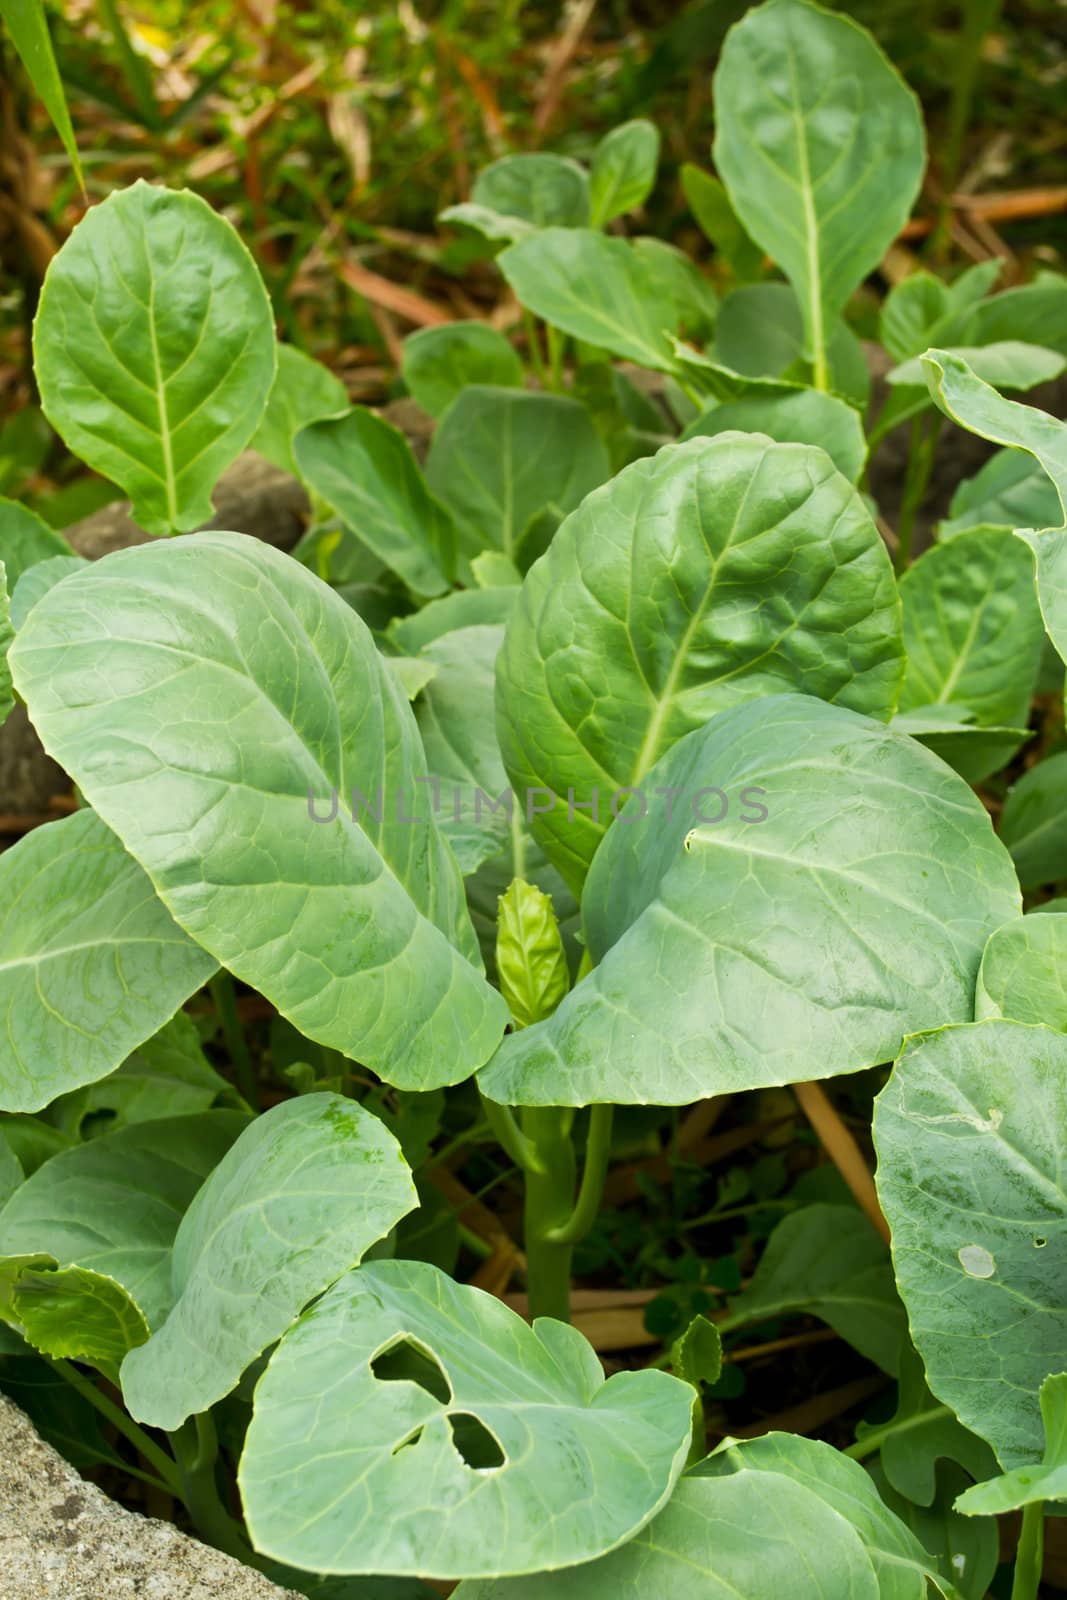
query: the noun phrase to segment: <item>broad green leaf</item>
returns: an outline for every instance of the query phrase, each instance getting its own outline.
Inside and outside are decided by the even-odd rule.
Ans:
[[[662,314],[668,314],[669,326],[698,341],[711,336],[718,311],[718,297],[710,282],[691,259],[677,247],[654,237],[639,237],[632,240],[633,251],[650,273],[650,284]]]
[[[61,580],[84,565],[83,557],[72,554],[56,555],[37,562],[23,573],[11,595],[10,618],[13,630],[17,631],[38,600]]]
[[[630,1539],[665,1503],[684,1465],[690,1441],[692,1390],[661,1371],[623,1372],[607,1380],[592,1347],[570,1326],[542,1317],[531,1327],[498,1300],[418,1262],[392,1261],[371,1264],[341,1278],[284,1339],[259,1383],[239,1477],[247,1524],[256,1549],[303,1567],[330,1572],[417,1572],[430,1578],[549,1571],[590,1560]],[[486,1529],[506,1530],[506,1538],[485,1538]]]
[[[731,1301],[727,1321],[719,1323],[719,1331],[785,1316],[813,1315],[829,1325],[865,1356],[891,1375],[897,1371],[901,1346],[907,1342],[904,1312],[896,1293],[888,1251],[869,1221],[854,1207],[817,1203],[786,1216],[775,1228],[747,1289]]]
[[[472,204],[540,228],[556,226],[583,227],[589,223],[589,177],[577,162],[550,153],[536,152],[504,156],[478,173],[471,194]]]
[[[807,355],[821,369],[831,329],[854,289],[878,265],[908,217],[922,178],[926,155],[919,103],[869,35],[849,18],[797,0],[771,0],[750,12],[728,33],[714,78],[716,125],[714,159],[736,212],[749,235],[783,268],[801,306]]]
[[[516,877],[500,900],[496,952],[496,965],[499,984],[516,1026],[520,1028],[539,1022],[552,1014],[570,987],[569,973],[558,923],[551,898],[536,886]]]
[[[33,1349],[53,1359],[68,1359],[88,1362],[113,1377],[125,1354],[148,1339],[148,1327],[139,1307],[123,1287],[109,1277],[79,1266],[62,1267],[46,1254],[0,1258],[0,1321],[10,1324]]]
[[[1011,853],[1021,886],[1028,889],[1067,878],[1067,753],[1059,753],[1046,758],[1027,770],[1008,793],[1000,818],[1000,837]]]
[[[277,368],[266,409],[250,442],[251,447],[281,470],[299,476],[293,449],[295,435],[313,422],[349,410],[349,400],[344,384],[324,365],[293,345],[281,344],[277,348]]]
[[[960,346],[941,352],[966,362],[972,372],[982,381],[1003,389],[1026,390],[1056,378],[1067,368],[1067,359],[1057,351],[1015,341],[1004,341],[983,346],[974,347]],[[925,355],[916,355],[887,373],[887,382],[895,388],[914,387],[921,390],[925,374]]]
[[[919,1505],[897,1492],[888,1481],[880,1464],[876,1461],[868,1469],[885,1503],[911,1531],[934,1560],[944,1579],[956,1587],[951,1592],[962,1600],[987,1600],[987,1593],[999,1562],[999,1539],[997,1522],[990,1518],[967,1518],[953,1509],[957,1497],[970,1481],[963,1469],[950,1462],[938,1464],[936,1496],[930,1506]]]
[[[195,539],[122,550],[68,578],[35,606],[12,649],[13,672],[44,743],[118,833],[181,925],[237,976],[264,995],[306,1035],[364,1063],[398,1087],[423,1088],[460,1080],[490,1055],[505,1021],[506,1009],[471,962],[478,959],[457,866],[433,823],[422,748],[411,711],[366,628],[347,605],[300,565],[255,539],[232,533],[202,533]]]
[[[1036,1460],[1043,1446],[1037,1393],[1046,1376],[1060,1368],[1067,1329],[1067,1303],[1055,1264],[1067,1234],[1067,1196],[1063,1188],[1067,1102],[1067,1038],[1044,1027],[994,1020],[941,1029],[909,1041],[875,1107],[878,1194],[892,1230],[896,1277],[931,1390],[955,1411],[963,1423],[990,1443],[1005,1471]]]
[[[0,858],[0,1002],[5,1021],[5,1043],[0,1049],[0,1109],[35,1111],[64,1092],[107,1076],[213,974],[217,963],[175,924],[143,870],[93,811],[85,810],[30,832]]]
[[[512,1581],[465,1581],[456,1592],[456,1600],[681,1600],[691,1594],[701,1600],[770,1600],[783,1595],[802,1600],[884,1600],[876,1571],[857,1531],[822,1496],[775,1473],[746,1472],[722,1479],[686,1476],[655,1520],[614,1554],[572,1569]]]
[[[994,933],[987,944],[978,977],[975,1006],[975,1020],[1002,1017],[1026,1023],[1043,1023],[1061,1032],[1067,1032],[1067,921],[1055,913],[1046,914],[1039,910],[1021,919],[1012,920]]]
[[[158,1328],[172,1306],[171,1251],[180,1220],[202,1184],[248,1123],[248,1116],[231,1110],[147,1121],[109,1133],[54,1156],[29,1177],[0,1213],[0,1255],[9,1256],[48,1254],[62,1267],[81,1267],[116,1281],[139,1307],[149,1328]]]
[[[33,566],[52,557],[64,556],[71,557],[73,553],[66,539],[29,508],[17,502],[0,497],[0,558],[6,571],[9,593],[13,595],[16,585],[23,574]]]
[[[773,282],[741,286],[723,298],[716,321],[715,352],[721,362],[740,373],[754,377],[782,377],[809,383],[812,368],[804,347],[804,328],[798,299],[789,285]],[[856,407],[866,407],[871,382],[866,359],[860,342],[844,322],[838,320],[827,329],[828,386]]]
[[[894,715],[891,724],[894,731],[907,734],[922,743],[973,785],[1003,768],[1032,734],[1028,727],[992,726],[980,725],[972,711],[966,706],[934,703],[901,711]],[[1009,529],[991,530],[1007,536]]]
[[[455,562],[456,532],[449,512],[429,491],[405,434],[366,408],[356,407],[343,416],[320,420],[301,430],[294,441],[293,451],[299,473],[306,483],[333,507],[366,547],[400,576],[416,595],[436,596],[448,589]]]
[[[967,708],[980,726],[1026,727],[1044,640],[1044,627],[1034,590],[1032,563],[1028,551],[1007,531],[972,529],[943,544],[933,546],[906,572],[900,582],[906,667],[900,702],[901,711],[932,705],[957,705]]]
[[[654,185],[660,150],[659,130],[646,119],[634,119],[612,129],[600,140],[593,154],[589,178],[590,220],[594,227],[602,227],[617,217],[635,209],[645,201]]]
[[[554,806],[537,796],[533,832],[572,886],[578,886],[627,789],[642,785],[651,768],[677,740],[726,706],[790,687],[887,718],[897,696],[901,663],[896,596],[884,544],[854,489],[819,450],[730,433],[662,449],[655,457],[634,463],[589,499],[561,527],[547,555],[528,574],[498,662],[498,729],[506,767],[519,793],[546,788],[558,797]]]
[[[737,217],[722,182],[716,177],[689,163],[683,163],[680,175],[685,197],[701,230],[727,262],[737,279],[744,282],[760,276],[764,254],[749,238]]]
[[[1041,281],[1015,287],[967,308],[966,317],[959,326],[960,343],[983,344],[1013,340],[1034,344],[1046,344],[1067,357],[1067,279],[1043,275]]]
[[[275,347],[271,307],[255,264],[231,225],[192,192],[162,189],[140,181],[92,207],[48,267],[34,325],[34,364],[45,414],[72,451],[130,495],[133,518],[151,534],[191,531],[213,517],[211,492],[221,472],[250,440],[265,409],[275,373]]]
[[[1045,1436],[1044,1449],[1040,1463],[1018,1467],[997,1478],[974,1485],[963,1493],[957,1502],[957,1509],[968,1515],[1000,1515],[1039,1501],[1067,1501],[1067,1372],[1046,1377],[1039,1390],[1039,1402]]]
[[[757,393],[714,406],[699,417],[684,431],[683,438],[712,437],[724,432],[761,433],[778,442],[814,445],[824,449],[839,471],[853,483],[860,477],[866,460],[867,449],[861,420],[857,412],[842,400],[816,390],[783,386],[778,393],[765,394]]]
[[[396,1140],[374,1116],[357,1103],[335,1094],[311,1093],[278,1104],[247,1127],[198,1192],[178,1227],[172,1258],[173,1309],[145,1347],[122,1365],[122,1389],[127,1406],[137,1419],[172,1431],[190,1415],[204,1411],[232,1390],[249,1364],[288,1330],[304,1306],[349,1269],[417,1203],[413,1182]],[[328,1564],[310,1563],[313,1569],[328,1570]]]
[[[995,453],[975,475],[960,484],[951,501],[948,518],[938,524],[938,538],[944,541],[966,528],[985,524],[1019,528],[1044,528],[1055,524],[1063,515],[1055,489],[1045,470],[1024,452],[1007,447]]]
[[[928,1579],[937,1570],[920,1543],[885,1505],[864,1469],[824,1442],[782,1432],[773,1432],[746,1442],[726,1442],[694,1469],[694,1476],[722,1482],[737,1476],[767,1476],[806,1488],[836,1512],[858,1534],[876,1572],[880,1600],[926,1600]]]
[[[475,384],[504,388],[523,388],[523,368],[518,353],[505,336],[486,323],[462,321],[419,329],[404,341],[401,371],[405,383],[416,403],[438,420],[468,385]]]
[[[627,239],[611,238],[589,229],[550,228],[512,244],[496,261],[522,306],[578,339],[638,365],[670,373],[677,367],[668,335],[678,331],[675,305],[662,305],[658,294],[656,272]]]
[[[10,1147],[27,1178],[55,1155],[73,1146],[74,1139],[36,1117],[23,1114],[2,1114],[0,1118],[0,1135]]]
[[[582,897],[583,927],[594,968],[547,1022],[506,1038],[479,1080],[489,1097],[510,1104],[685,1103],[708,1095],[854,1071],[893,1058],[904,1034],[971,1016],[976,972],[988,934],[1021,909],[1014,871],[981,803],[964,782],[918,744],[844,708],[796,694],[763,698],[725,711],[675,745],[642,781],[649,815],[632,800],[599,848]]]
[[[43,0],[0,0],[0,15],[31,81],[62,141],[79,185],[85,189],[79,155],[63,85],[53,51]]]
[[[400,649],[415,655],[435,641],[453,632],[470,627],[490,627],[505,623],[514,609],[519,591],[514,588],[494,588],[456,591],[429,603],[416,613],[394,620],[388,628],[388,639]]]
[[[458,521],[461,547],[471,557],[488,548],[513,556],[523,533],[532,518],[547,507],[560,519],[611,474],[609,458],[587,412],[578,402],[564,396],[472,385],[465,389],[449,409],[434,435],[426,465],[426,478],[431,490]]]
[[[877,1446],[882,1468],[891,1487],[912,1502],[932,1506],[938,1491],[938,1465],[948,1461],[966,1468],[972,1479],[981,1479],[995,1470],[995,1459],[988,1444],[958,1422],[950,1407],[939,1402],[930,1392],[920,1358],[905,1337],[900,1348],[898,1401],[895,1415],[883,1424],[861,1423],[856,1429],[857,1441],[872,1451]]]
[[[936,328],[952,310],[952,300],[950,288],[943,280],[926,271],[917,271],[893,286],[882,305],[879,316],[879,337],[889,354],[899,363],[924,353],[935,340],[932,336]],[[924,382],[921,372],[917,381]]]

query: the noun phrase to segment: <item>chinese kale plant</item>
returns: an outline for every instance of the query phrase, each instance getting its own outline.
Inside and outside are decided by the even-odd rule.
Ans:
[[[861,28],[800,0],[768,0],[732,28],[716,76],[716,175],[688,167],[685,193],[716,248],[718,288],[670,245],[617,231],[655,181],[656,130],[638,121],[609,134],[586,167],[545,153],[497,161],[447,221],[480,233],[526,317],[521,346],[475,322],[430,329],[407,341],[402,377],[436,425],[427,457],[299,350],[279,347],[253,260],[228,225],[196,197],[139,184],[92,208],[48,271],[33,338],[43,409],[71,449],[127,493],[150,542],[86,563],[23,506],[2,504],[4,711],[19,697],[80,808],[33,831],[0,858],[0,1379],[81,1464],[114,1466],[169,1493],[204,1537],[313,1597],[373,1600],[458,1581],[461,1600],[982,1597],[995,1576],[998,1513],[1022,1509],[1014,1600],[1038,1595],[1044,1517],[1067,1500],[1067,983],[1067,917],[1045,891],[1067,877],[1061,668],[1067,649],[1067,428],[1001,393],[1053,378],[1067,365],[1067,283],[1052,275],[997,293],[995,266],[904,279],[881,306],[889,394],[871,420],[867,358],[843,314],[911,212],[925,149],[917,102]],[[612,1166],[642,1138],[666,1153],[679,1108],[865,1072],[876,1075],[877,1194],[798,1184],[745,1285],[674,1331],[659,1357],[604,1367],[569,1315],[575,1252],[597,1227]],[[737,1442],[708,1425],[741,1328],[769,1338],[804,1316],[824,1322],[889,1389],[836,1445],[778,1430]],[[303,478],[316,519],[293,555],[234,532],[200,532],[218,475],[247,445]],[[936,451],[956,425],[997,445],[916,561],[909,545]],[[471,1154],[522,1192],[521,1250],[448,1208]],[[902,423],[912,442],[892,558],[864,485],[868,450]],[[273,1016],[267,1050],[245,1019]]]

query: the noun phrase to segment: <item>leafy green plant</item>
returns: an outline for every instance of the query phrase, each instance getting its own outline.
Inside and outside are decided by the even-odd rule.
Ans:
[[[44,414],[70,447],[130,495],[149,542],[85,563],[22,505],[0,501],[5,708],[20,696],[45,747],[77,786],[78,811],[36,829],[1,859],[0,986],[8,1032],[0,1063],[0,1382],[22,1398],[42,1371],[67,1398],[37,1403],[39,1423],[87,1463],[116,1461],[181,1504],[202,1536],[308,1594],[350,1600],[456,1580],[463,1600],[662,1595],[983,1596],[994,1575],[997,1513],[1023,1509],[1014,1600],[1039,1594],[1043,1516],[1063,1505],[1062,1083],[1067,1020],[1057,902],[1023,902],[1067,881],[1062,724],[1046,640],[1067,657],[1067,427],[989,385],[1025,390],[1067,366],[1067,284],[1051,275],[996,294],[993,271],[913,275],[884,298],[879,331],[894,368],[876,406],[849,305],[909,213],[922,174],[923,131],[911,93],[857,24],[799,0],[767,0],[730,31],[716,79],[716,175],[692,168],[685,192],[715,245],[717,287],[677,250],[625,231],[656,177],[657,132],[637,121],[608,135],[587,167],[549,152],[498,159],[444,220],[477,232],[524,313],[521,339],[473,321],[431,328],[406,341],[401,377],[434,426],[426,453],[275,334],[264,286],[231,227],[195,197],[138,184],[92,209],[48,271],[33,341]],[[629,1246],[662,1279],[641,1331],[663,1345],[645,1369],[606,1372],[571,1315],[573,1278],[615,1249],[605,1196],[648,1142],[669,1171],[670,1276],[656,1229]],[[780,1430],[732,1440],[719,1403],[744,1380],[740,1331],[777,1350],[805,1318],[845,1345],[879,1404],[830,1442]],[[751,1106],[765,1136],[796,1113],[792,1084],[839,1168],[788,1174],[781,1155],[721,1175],[710,1211],[688,1206],[676,1107]],[[219,473],[247,445],[304,480],[314,521],[291,556],[236,532],[199,532]],[[957,424],[998,445],[916,561],[910,545],[936,452]],[[892,558],[865,474],[868,450],[901,423],[913,438]],[[815,1080],[830,1080],[860,1126],[876,1089],[877,1196],[854,1138]],[[471,1226],[495,1185],[506,1185],[522,1234]],[[701,1233],[745,1214],[751,1229],[729,1254],[702,1260]]]

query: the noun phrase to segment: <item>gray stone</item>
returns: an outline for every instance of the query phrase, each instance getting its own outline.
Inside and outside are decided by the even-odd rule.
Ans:
[[[115,1505],[40,1439],[30,1422],[18,1408],[0,1394],[0,1600],[302,1600],[291,1591],[280,1589],[259,1573],[185,1535],[167,1523],[149,1519]]]

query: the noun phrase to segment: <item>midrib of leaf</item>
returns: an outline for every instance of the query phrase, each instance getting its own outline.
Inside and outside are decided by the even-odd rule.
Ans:
[[[801,193],[806,231],[806,250],[809,282],[807,288],[813,350],[813,376],[815,389],[828,390],[828,378],[820,285],[820,256],[818,230],[805,125],[799,109],[799,98],[796,74],[796,59],[790,39],[786,46],[789,62],[793,122],[796,132],[801,179]]]
[[[157,338],[155,313],[156,285],[150,252],[146,250],[149,280],[148,318],[151,350],[155,379],[155,388],[160,427],[160,436],[164,467],[168,517],[172,525],[177,521],[176,482],[174,471],[166,390]]]

